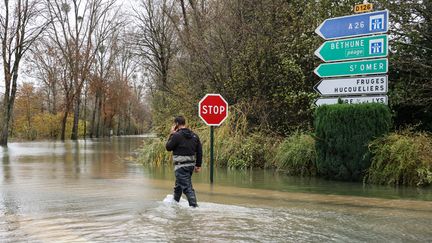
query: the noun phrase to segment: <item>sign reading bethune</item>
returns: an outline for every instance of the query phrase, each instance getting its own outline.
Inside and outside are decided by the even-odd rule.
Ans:
[[[329,63],[325,63],[321,64],[314,70],[315,74],[321,77],[332,77],[347,76],[351,76],[371,74],[378,74],[387,73],[388,69],[388,61],[385,57],[384,59],[379,59],[356,61],[345,62]]]
[[[365,4],[361,4],[355,5],[354,10],[355,13],[360,13],[369,12],[373,10],[373,4],[371,3],[367,3]]]
[[[382,10],[384,11],[379,11],[361,14],[352,15],[326,19],[315,31],[318,35],[325,39],[335,39],[339,38],[359,36],[382,33],[386,33],[388,30],[388,18],[389,14],[388,10]]]
[[[382,57],[386,57],[388,54],[388,35],[376,35],[378,36],[358,37],[356,38],[328,41],[324,43],[315,51],[315,55],[321,59],[326,62],[360,59],[364,59]]]
[[[388,75],[382,75],[380,76],[368,76],[352,78],[347,78],[327,79],[321,80],[314,88],[317,92],[324,96],[352,95],[371,94],[383,94],[387,93],[388,89]]]
[[[388,104],[388,97],[385,95],[381,96],[362,96],[344,97],[340,97],[343,103],[350,104],[372,103]],[[315,101],[316,106],[337,104],[339,98],[320,98]]]

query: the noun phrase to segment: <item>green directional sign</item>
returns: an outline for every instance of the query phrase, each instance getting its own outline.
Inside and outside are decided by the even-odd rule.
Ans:
[[[380,74],[388,72],[388,59],[383,58],[381,59],[377,59],[357,61],[342,62],[332,63],[324,63],[318,66],[313,72],[320,77],[330,77],[347,76],[351,76],[373,74]]]
[[[381,57],[386,57],[388,54],[388,35],[379,35],[375,36],[361,37],[356,38],[344,39],[324,42],[315,52],[315,55],[321,59],[326,62],[349,60],[360,59],[374,58]]]

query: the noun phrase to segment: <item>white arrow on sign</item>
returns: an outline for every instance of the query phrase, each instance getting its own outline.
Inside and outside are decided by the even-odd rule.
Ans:
[[[388,75],[380,75],[378,76],[368,76],[352,78],[325,79],[316,84],[314,88],[317,92],[324,96],[347,95],[372,94],[384,94],[388,92]]]
[[[343,103],[352,104],[371,103],[375,103],[388,104],[388,98],[385,94],[384,96],[372,96],[344,97],[340,97]],[[315,101],[316,106],[337,104],[339,98],[320,98]]]

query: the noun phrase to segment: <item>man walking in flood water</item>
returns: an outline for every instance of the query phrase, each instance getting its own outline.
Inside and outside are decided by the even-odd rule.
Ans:
[[[191,177],[194,172],[198,173],[201,169],[202,159],[202,146],[199,137],[194,133],[190,129],[186,128],[186,119],[182,116],[177,116],[174,120],[175,125],[171,129],[171,133],[167,143],[166,144],[166,149],[173,152],[173,158],[175,169],[175,174],[176,178],[174,190],[174,200],[179,202],[182,192],[185,194],[191,207],[197,207],[197,199],[192,184]]]

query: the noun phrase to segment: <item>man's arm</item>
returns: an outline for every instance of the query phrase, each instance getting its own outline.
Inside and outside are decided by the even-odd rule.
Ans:
[[[197,139],[196,156],[196,167],[201,167],[202,163],[202,145],[198,136],[196,134]]]
[[[166,150],[168,151],[172,151],[177,147],[178,143],[179,143],[177,134],[173,133],[172,133],[169,138],[166,144]]]

